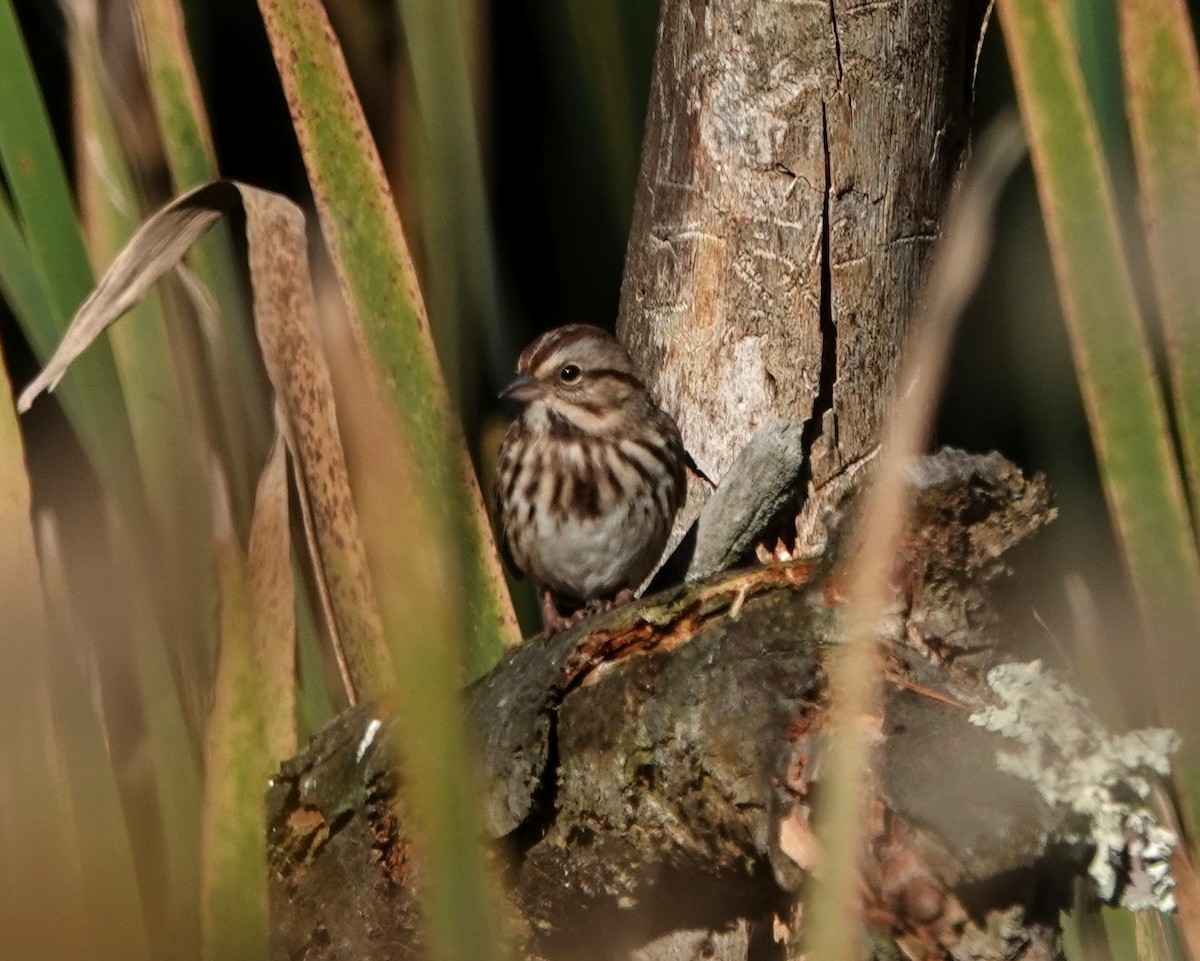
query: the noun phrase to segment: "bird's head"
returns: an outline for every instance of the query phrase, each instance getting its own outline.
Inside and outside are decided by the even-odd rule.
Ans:
[[[625,348],[609,333],[592,325],[576,324],[553,329],[535,340],[522,352],[517,365],[517,377],[499,396],[523,406],[528,419],[547,419],[552,426],[563,418],[571,428],[597,434],[613,426],[619,419],[632,413],[630,407],[646,396],[646,387]]]

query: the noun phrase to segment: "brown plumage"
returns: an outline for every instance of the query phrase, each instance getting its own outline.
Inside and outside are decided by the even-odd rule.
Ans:
[[[541,585],[548,629],[562,624],[559,606],[577,607],[589,601],[627,595],[646,578],[662,554],[675,515],[685,497],[685,456],[677,424],[654,401],[625,349],[609,333],[590,325],[568,325],[543,334],[522,352],[517,368],[518,377],[501,395],[521,405],[521,412],[508,431],[500,451],[496,488],[503,545],[514,567]]]

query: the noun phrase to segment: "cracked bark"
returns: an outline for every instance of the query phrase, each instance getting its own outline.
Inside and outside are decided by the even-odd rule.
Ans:
[[[877,443],[900,347],[922,283],[928,251],[939,233],[942,202],[964,154],[970,103],[969,79],[982,16],[981,4],[933,0],[781,4],[750,0],[664,0],[617,330],[680,425],[685,442],[701,471],[719,484],[749,435],[776,417],[804,423],[800,496],[831,507],[843,490],[829,482],[870,455]],[[676,537],[691,524],[711,489],[693,478],[688,507],[676,523]]]

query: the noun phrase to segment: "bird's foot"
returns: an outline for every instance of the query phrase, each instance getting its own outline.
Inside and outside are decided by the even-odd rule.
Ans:
[[[607,612],[633,601],[636,596],[631,588],[624,588],[611,598],[595,599],[565,614],[560,609],[552,593],[544,590],[542,594],[542,616],[544,627],[541,637],[545,640],[593,615]]]
[[[630,588],[624,588],[611,598],[607,599],[602,599],[592,602],[595,606],[592,612],[597,613],[610,611],[632,602],[635,598],[634,591]]]
[[[553,595],[549,590],[544,590],[542,594],[542,618],[544,627],[541,637],[545,640],[549,640],[552,636],[582,620],[589,612],[587,607],[581,607],[566,614],[561,612]]]

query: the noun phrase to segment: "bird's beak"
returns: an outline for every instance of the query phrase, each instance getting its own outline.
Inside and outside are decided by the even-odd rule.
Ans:
[[[499,395],[499,399],[510,401],[520,404],[527,404],[537,398],[541,392],[538,382],[533,378],[527,375],[520,375],[505,388]]]

